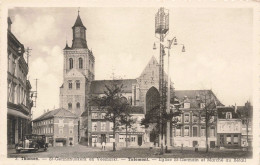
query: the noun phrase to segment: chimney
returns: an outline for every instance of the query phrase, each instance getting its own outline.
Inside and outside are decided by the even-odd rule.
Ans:
[[[7,22],[8,20],[8,31],[12,32],[11,31],[11,26],[12,22],[10,18],[9,16]]]
[[[235,102],[235,110],[234,108],[235,112],[236,114],[237,112],[237,106]]]

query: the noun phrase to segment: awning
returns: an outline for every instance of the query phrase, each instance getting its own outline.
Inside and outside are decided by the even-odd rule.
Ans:
[[[30,120],[32,119],[28,116],[27,116],[21,112],[14,110],[8,108],[8,110],[7,114],[10,115],[15,116],[26,119]]]

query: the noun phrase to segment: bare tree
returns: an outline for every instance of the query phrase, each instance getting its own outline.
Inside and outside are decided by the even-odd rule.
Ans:
[[[207,153],[209,149],[208,142],[208,132],[209,126],[215,122],[216,121],[217,109],[216,109],[219,102],[216,97],[211,90],[204,90],[200,92],[200,97],[202,106],[199,107],[202,108],[202,112],[201,115],[205,115],[205,119],[202,119],[201,117],[201,121],[205,120],[205,124],[206,130],[205,128],[206,145],[206,151]]]
[[[105,96],[101,97],[93,97],[91,100],[92,104],[94,104],[98,106],[100,110],[105,112],[106,114],[104,118],[109,121],[113,123],[113,137],[115,141],[115,137],[116,131],[121,124],[121,118],[124,114],[126,110],[124,109],[128,108],[129,105],[125,103],[122,102],[122,98],[121,100],[123,89],[122,91],[123,84],[121,85],[119,85],[115,83],[114,82],[111,86],[105,85],[106,90],[104,92]],[[116,144],[114,140],[113,145],[113,151],[116,151]]]

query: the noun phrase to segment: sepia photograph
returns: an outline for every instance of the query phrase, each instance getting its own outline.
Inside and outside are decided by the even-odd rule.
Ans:
[[[201,6],[181,7],[161,4],[156,6],[143,7],[83,6],[12,6],[7,8],[7,17],[2,17],[6,23],[6,29],[2,29],[6,35],[7,57],[2,54],[7,61],[5,68],[7,84],[0,97],[6,96],[7,105],[6,134],[7,159],[63,161],[93,160],[109,162],[123,160],[131,162],[158,161],[167,163],[180,162],[235,162],[244,163],[253,158],[254,143],[255,138],[253,128],[253,117],[256,111],[255,106],[254,90],[260,90],[254,87],[255,58],[254,53],[254,20],[255,12],[253,7]]]

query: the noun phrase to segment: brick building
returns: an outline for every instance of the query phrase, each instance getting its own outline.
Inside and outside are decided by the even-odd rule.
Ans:
[[[7,35],[8,39],[7,60],[8,64],[7,71],[7,119],[7,141],[8,147],[12,147],[22,139],[23,135],[31,133],[31,115],[32,101],[30,98],[31,85],[27,77],[29,70],[28,65],[24,58],[24,46],[14,35],[11,31],[11,25],[12,23],[10,18],[8,16],[8,26]]]
[[[33,121],[33,133],[36,134],[41,135],[45,135],[46,137],[46,141],[52,146],[66,146],[78,144],[78,117],[73,113],[69,111],[62,108],[59,108],[45,113],[39,117],[34,120]]]

